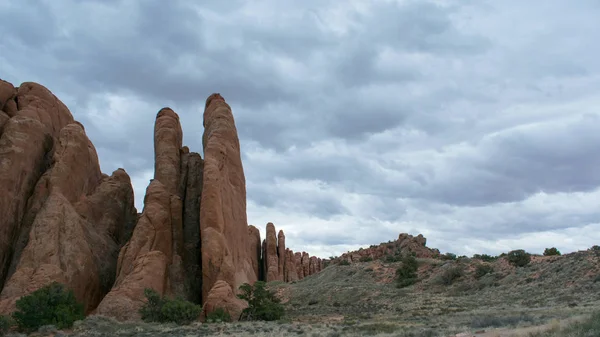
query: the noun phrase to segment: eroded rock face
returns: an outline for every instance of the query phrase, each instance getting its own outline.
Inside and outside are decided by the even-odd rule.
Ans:
[[[180,296],[187,298],[198,296],[194,282],[199,273],[198,266],[199,219],[198,214],[194,209],[200,196],[201,185],[198,181],[202,164],[199,156],[192,155],[181,148],[182,134],[178,115],[170,108],[163,108],[157,114],[154,132],[155,158],[155,177],[148,186],[144,200],[144,208],[130,239],[120,252],[117,269],[117,276],[114,286],[97,308],[97,314],[110,316],[123,320],[139,318],[138,310],[145,301],[144,288],[152,288],[161,295]],[[189,196],[184,210],[183,196]],[[183,167],[181,157],[185,158]]]
[[[277,247],[277,240],[276,231],[275,227],[273,223],[268,223],[266,227],[265,248],[265,254],[263,258],[264,260],[266,273],[265,276],[265,280],[268,282],[272,281],[279,280],[279,263]]]
[[[297,252],[295,253],[294,254],[294,258],[296,266],[297,271],[298,279],[302,280],[305,276],[304,273],[304,269],[302,263],[302,253],[298,252]]]
[[[310,257],[308,253],[304,252],[302,252],[301,263],[304,277],[310,276],[311,275],[310,270],[310,263],[309,261]]]
[[[259,279],[263,279],[260,270],[261,269],[260,264],[260,260],[262,248],[261,245],[260,234],[259,229],[254,226],[250,225],[248,226],[249,244],[249,255],[251,259],[253,269],[258,278]]]
[[[286,254],[285,237],[284,233],[281,229],[278,233],[277,238],[277,246],[278,268],[278,275],[277,279],[281,281],[284,281],[285,277],[285,266]]]
[[[298,276],[294,253],[291,249],[286,249],[285,256],[285,266],[284,281],[287,282],[293,282],[299,280]]]
[[[209,294],[218,281],[223,281],[231,287],[233,293],[237,292],[240,285],[244,283],[253,284],[257,279],[249,254],[249,245],[247,223],[245,177],[241,160],[239,139],[230,107],[219,94],[213,94],[207,98],[204,114],[204,127],[203,142],[205,158],[204,162],[203,185],[200,212],[202,258],[202,292],[205,305],[210,307],[220,299],[214,296],[209,299]],[[232,319],[238,319],[233,314]]]
[[[84,303],[87,312],[93,309],[111,286],[115,274],[117,253],[133,224],[136,212],[133,203],[133,192],[129,178],[124,170],[116,170],[111,177],[101,174],[95,149],[87,137],[83,126],[74,120],[68,109],[47,88],[35,83],[23,83],[17,90],[5,81],[0,81],[0,118],[3,124],[0,128],[0,186],[7,188],[0,195],[0,254],[2,291],[0,295],[0,312],[5,313],[12,311],[18,298],[54,281],[58,281],[73,289],[78,300]]]

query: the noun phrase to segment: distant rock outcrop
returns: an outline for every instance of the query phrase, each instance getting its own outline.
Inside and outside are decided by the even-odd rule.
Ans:
[[[440,254],[439,250],[426,247],[426,238],[420,234],[415,237],[405,233],[401,233],[397,240],[384,243],[376,246],[374,245],[368,248],[362,248],[356,251],[345,253],[331,262],[339,262],[340,260],[344,260],[348,262],[358,262],[362,259],[370,258],[371,259],[378,259],[385,256],[409,253],[414,253],[416,257],[425,258],[434,258],[439,256]]]

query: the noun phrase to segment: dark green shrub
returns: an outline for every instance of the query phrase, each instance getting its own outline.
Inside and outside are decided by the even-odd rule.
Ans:
[[[485,264],[479,264],[481,265],[477,265],[475,272],[475,278],[478,279],[479,279],[484,276],[493,272],[493,268],[491,265]]]
[[[498,259],[498,257],[497,256],[493,256],[486,254],[474,254],[473,257],[473,259],[477,259],[486,262],[492,262]]]
[[[458,257],[454,254],[449,252],[443,255],[441,255],[441,259],[444,260],[456,260],[457,258]]]
[[[217,308],[211,312],[207,314],[206,318],[206,322],[209,323],[232,322],[229,312],[222,308]]]
[[[350,262],[346,260],[341,260],[338,264],[338,265],[342,265],[347,266],[345,265],[350,265]]]
[[[522,267],[530,263],[531,258],[530,254],[526,252],[523,250],[514,250],[509,252],[506,256],[506,258],[508,262],[517,267]]]
[[[560,256],[561,254],[561,253],[557,248],[553,247],[551,248],[546,248],[544,251],[543,255],[546,256]]]
[[[284,314],[284,308],[279,299],[274,293],[266,288],[266,283],[262,281],[256,281],[253,286],[246,283],[239,286],[242,293],[238,295],[238,297],[247,301],[249,305],[242,313],[241,319],[246,320],[257,320],[272,321],[279,320]]]
[[[46,325],[54,325],[59,329],[70,328],[74,322],[85,318],[83,304],[78,303],[72,290],[68,290],[64,285],[55,282],[31,293],[31,294],[21,297],[16,303],[16,310],[12,315],[16,323],[21,330],[28,331],[35,331],[40,327]]]
[[[5,336],[6,334],[10,329],[12,325],[12,322],[10,317],[8,316],[0,315],[0,336]]]
[[[173,322],[179,325],[185,325],[189,324],[197,319],[201,313],[202,307],[191,302],[178,298],[172,299],[160,296],[154,289],[147,288],[143,291],[148,301],[141,307],[139,312],[143,321],[148,322]]]
[[[396,286],[399,288],[403,288],[411,285],[417,282],[418,276],[417,278],[418,263],[416,259],[411,255],[402,258],[402,266],[396,270],[397,281]]]
[[[384,262],[390,263],[399,262],[403,259],[402,258],[400,255],[387,255],[383,257]]]
[[[361,262],[369,262],[373,261],[373,258],[370,256],[363,256],[358,260]]]
[[[441,282],[445,285],[451,285],[454,281],[463,276],[464,273],[462,268],[456,266],[455,266],[445,269],[440,276],[440,278]]]

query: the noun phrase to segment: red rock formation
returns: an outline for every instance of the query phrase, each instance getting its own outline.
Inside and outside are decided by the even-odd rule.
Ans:
[[[317,272],[317,265],[318,261],[316,256],[311,256],[309,260],[309,269],[310,275],[316,274]]]
[[[302,253],[298,252],[297,252],[295,253],[294,254],[294,259],[297,271],[297,275],[299,280],[303,279],[305,277],[302,262]]]
[[[254,226],[250,225],[248,226],[249,244],[249,254],[248,254],[251,259],[253,269],[255,273],[259,279],[261,274],[260,270],[260,266],[261,246],[260,233],[258,229]]]
[[[302,252],[301,263],[304,277],[307,277],[311,275],[310,270],[310,263],[309,261],[310,257],[308,253],[304,252]]]
[[[0,257],[4,285],[0,297],[0,312],[7,313],[13,310],[15,301],[20,297],[54,281],[58,281],[73,289],[78,300],[83,302],[87,312],[94,308],[111,286],[115,273],[117,252],[131,230],[137,213],[133,205],[133,193],[128,175],[122,170],[115,171],[111,177],[101,174],[95,149],[87,137],[82,125],[75,121],[66,107],[46,87],[33,83],[23,83],[16,91],[8,82],[0,81],[0,106],[9,119],[4,123],[0,140],[0,185],[7,188],[0,195]]]
[[[378,259],[388,255],[395,255],[409,253],[415,253],[418,258],[434,258],[440,255],[439,250],[426,247],[426,239],[420,234],[415,237],[405,233],[401,233],[397,241],[392,241],[375,246],[375,245],[365,249],[362,248],[356,251],[344,253],[333,262],[339,262],[341,259],[349,262],[359,262],[361,258],[369,257],[373,259]]]
[[[125,320],[139,318],[139,309],[145,301],[144,288],[152,288],[160,294],[184,296],[189,295],[190,288],[186,288],[183,259],[184,253],[183,212],[183,204],[180,198],[181,156],[181,152],[182,133],[177,114],[170,109],[164,108],[159,111],[156,118],[154,137],[155,151],[155,177],[148,186],[144,201],[144,209],[130,240],[121,250],[117,268],[117,278],[114,286],[97,308],[97,313]]]
[[[266,273],[265,274],[265,280],[268,282],[272,281],[279,280],[279,262],[277,248],[277,241],[276,230],[274,224],[268,223],[266,227],[265,248],[264,260]]]
[[[203,179],[203,186],[200,209],[202,264],[202,298],[206,299],[205,308],[214,307],[216,302],[225,301],[234,303],[233,295],[243,283],[254,283],[257,279],[249,255],[249,245],[247,223],[245,178],[241,160],[239,139],[230,107],[219,94],[213,94],[207,99],[205,108],[203,143],[205,157]],[[232,288],[232,292],[224,293],[214,286],[220,280],[224,281]],[[230,310],[233,320],[238,319],[235,315],[237,311]]]
[[[278,276],[277,280],[284,281],[285,277],[285,263],[286,255],[285,237],[284,233],[281,229],[278,233],[277,238],[277,246],[278,268]]]
[[[287,282],[293,282],[298,280],[298,276],[294,252],[292,251],[288,248],[286,248],[285,257],[285,264],[284,281]]]

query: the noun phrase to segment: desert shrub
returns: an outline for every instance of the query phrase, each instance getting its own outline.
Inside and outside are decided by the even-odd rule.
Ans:
[[[526,252],[523,250],[514,250],[509,252],[506,256],[506,258],[508,262],[517,267],[522,267],[530,263],[531,258],[530,254]]]
[[[444,270],[440,276],[440,278],[441,282],[445,285],[451,285],[454,281],[463,276],[464,273],[462,268],[458,266],[454,266]]]
[[[75,321],[85,319],[83,304],[78,303],[72,290],[67,289],[64,285],[55,282],[33,292],[30,294],[22,297],[16,301],[16,310],[12,315],[16,323],[21,330],[28,331],[35,331],[40,327],[46,325],[54,325],[59,329],[70,328]]]
[[[284,308],[279,299],[274,293],[266,288],[266,283],[262,281],[258,281],[251,285],[246,283],[239,286],[242,293],[238,295],[238,297],[247,301],[249,305],[242,313],[242,319],[247,320],[257,320],[272,321],[279,320],[284,314]]]
[[[154,290],[147,287],[144,291],[147,301],[140,309],[139,312],[143,321],[148,322],[173,322],[179,325],[186,325],[196,320],[200,314],[202,309],[201,306],[185,300],[178,298],[171,299],[171,298],[162,297]]]
[[[457,258],[456,254],[454,254],[449,252],[441,256],[441,259],[444,260],[456,260]]]
[[[402,258],[400,255],[387,255],[383,257],[384,262],[390,263],[399,262],[403,259]]]
[[[350,262],[346,260],[342,260],[337,264],[340,265],[344,265],[342,266],[350,265]]]
[[[222,308],[217,308],[211,312],[207,314],[206,318],[206,322],[210,323],[231,322],[232,320],[230,315],[229,312]]]
[[[486,262],[492,262],[498,259],[498,257],[497,256],[493,256],[486,254],[474,254],[473,257],[473,259],[477,259]]]
[[[411,285],[417,282],[417,277],[418,263],[414,256],[409,255],[402,259],[402,266],[396,270],[397,281],[396,286],[399,288],[403,288]]]
[[[8,332],[12,325],[12,322],[9,316],[0,315],[0,336],[5,336],[7,332]]]
[[[361,262],[369,262],[373,261],[373,258],[370,256],[363,256],[358,260]]]
[[[546,256],[560,256],[561,254],[559,250],[557,248],[553,247],[551,248],[546,248],[544,251],[543,255]]]
[[[479,264],[481,265],[477,265],[475,272],[475,278],[478,279],[479,279],[484,276],[493,272],[493,268],[491,265],[485,264]]]
[[[490,328],[511,327],[515,327],[523,323],[534,323],[535,321],[534,317],[523,313],[518,315],[500,316],[477,316],[472,318],[471,325],[472,328]]]

